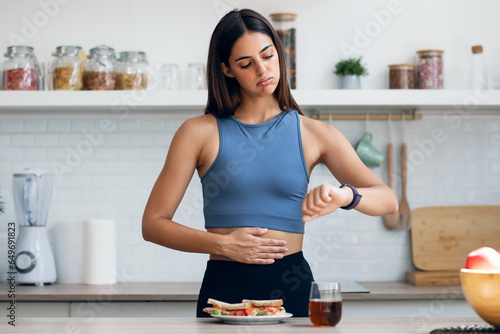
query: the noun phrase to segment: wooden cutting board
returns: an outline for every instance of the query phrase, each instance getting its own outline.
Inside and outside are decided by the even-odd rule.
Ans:
[[[407,271],[405,278],[407,282],[416,286],[455,286],[460,285],[460,271],[456,270],[452,271]]]
[[[500,250],[500,206],[441,206],[437,207],[424,207],[413,210],[411,214],[412,227],[411,234],[413,257],[414,264],[418,269],[426,271],[452,271],[464,268],[467,256],[471,251],[484,246],[488,246]]]

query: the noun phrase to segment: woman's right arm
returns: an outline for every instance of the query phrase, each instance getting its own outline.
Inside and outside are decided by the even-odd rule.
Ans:
[[[173,137],[164,166],[154,185],[143,214],[142,231],[145,240],[180,251],[222,255],[237,261],[246,263],[269,264],[282,257],[286,250],[284,241],[259,237],[267,232],[267,229],[255,228],[243,228],[227,235],[222,235],[194,229],[175,222],[172,219],[183,197],[195,170],[200,162],[201,152],[209,137],[213,135],[214,120],[208,115],[191,118],[181,126]]]

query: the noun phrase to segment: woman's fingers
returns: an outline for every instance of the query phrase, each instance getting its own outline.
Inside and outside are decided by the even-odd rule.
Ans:
[[[255,241],[259,243],[259,245],[266,246],[282,246],[286,245],[286,240],[267,238],[260,237],[256,237]],[[251,235],[256,236],[264,235],[269,230],[266,228],[261,228],[258,227],[254,228],[243,228],[242,230],[246,233]]]
[[[314,188],[305,196],[302,207],[302,211],[309,216],[313,216],[314,214],[319,212],[327,206],[330,202],[331,198],[329,194],[329,190],[328,185],[323,185],[318,187]]]
[[[261,237],[269,230],[267,228],[249,227],[237,230],[231,233],[237,242],[233,244],[231,252],[232,256],[229,253],[228,256],[240,262],[258,264],[273,264],[275,259],[281,259],[288,250],[285,246],[287,242],[284,240]]]
[[[267,228],[253,227],[248,227],[243,229],[242,229],[245,233],[257,236],[258,235],[262,235],[266,233],[267,233],[268,229]]]
[[[272,264],[276,261],[273,259],[265,259],[259,258],[261,259],[257,259],[250,261],[252,262],[247,262],[250,264],[256,264],[265,265]]]
[[[253,256],[248,258],[248,263],[259,264],[271,264],[275,262],[275,260],[283,259],[284,255],[283,253],[268,252],[264,252],[262,253],[258,253]]]
[[[319,217],[319,214],[315,214],[313,215],[305,215],[302,217],[302,221],[304,222],[308,222],[314,219]]]
[[[282,254],[287,252],[289,250],[285,247],[262,247],[261,245],[262,252],[263,252],[267,254],[271,254],[275,253]]]
[[[330,213],[336,210],[338,206],[332,192],[333,186],[328,184],[324,184],[320,186],[312,189],[305,197],[302,206],[302,210],[304,214],[302,218],[303,222],[308,222],[323,215]]]

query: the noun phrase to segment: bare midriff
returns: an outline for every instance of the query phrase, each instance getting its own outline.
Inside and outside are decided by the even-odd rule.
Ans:
[[[287,245],[283,246],[289,249],[283,255],[288,255],[296,253],[302,250],[303,238],[303,234],[283,231],[270,229],[269,228],[268,232],[259,237],[280,240],[285,240]],[[230,233],[240,228],[210,228],[206,231],[223,235],[225,235]],[[211,254],[210,257],[211,260],[216,260],[235,261],[227,257],[221,255]]]

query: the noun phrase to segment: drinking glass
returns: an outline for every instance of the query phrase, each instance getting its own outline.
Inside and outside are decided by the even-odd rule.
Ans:
[[[181,81],[181,73],[178,64],[164,64],[160,69],[161,85],[161,89],[166,90],[180,90],[182,86]]]
[[[187,90],[200,90],[207,89],[206,82],[205,72],[205,68],[204,64],[198,63],[190,63],[188,66],[186,76],[186,86],[185,86]]]
[[[313,325],[317,327],[334,327],[340,322],[342,313],[342,300],[340,283],[336,282],[312,282],[309,303],[309,317]]]

